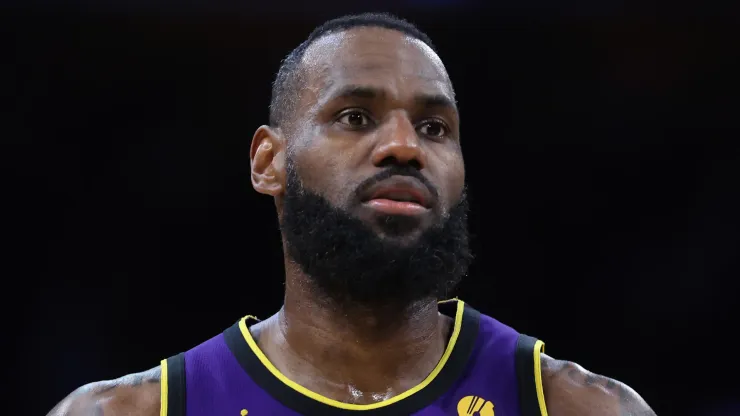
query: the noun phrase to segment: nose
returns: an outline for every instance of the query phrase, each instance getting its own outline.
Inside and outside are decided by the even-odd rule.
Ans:
[[[420,170],[424,168],[426,164],[425,153],[415,128],[405,112],[398,112],[391,115],[382,128],[377,131],[379,139],[373,151],[372,158],[373,164],[379,167],[385,166],[390,164],[405,165],[410,165]]]

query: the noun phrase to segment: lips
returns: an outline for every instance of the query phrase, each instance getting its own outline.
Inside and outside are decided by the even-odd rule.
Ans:
[[[384,199],[399,202],[408,202],[417,204],[426,207],[426,201],[423,195],[415,189],[409,188],[380,188],[368,199],[371,200]]]
[[[404,176],[395,176],[386,180],[379,182],[365,192],[362,201],[364,205],[374,210],[385,214],[414,216],[423,214],[429,210],[433,204],[433,195],[420,181],[412,177]]]

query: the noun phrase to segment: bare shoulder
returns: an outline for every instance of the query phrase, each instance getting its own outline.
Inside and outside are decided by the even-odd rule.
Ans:
[[[590,416],[594,415],[613,416],[655,416],[655,413],[636,391],[625,384],[610,378],[590,372],[576,363],[554,359],[542,353],[541,359],[543,388],[549,416]]]
[[[158,416],[160,411],[160,382],[161,370],[159,366],[148,371],[132,374],[113,380],[102,381],[88,384],[77,389],[68,396],[46,415],[49,416]]]

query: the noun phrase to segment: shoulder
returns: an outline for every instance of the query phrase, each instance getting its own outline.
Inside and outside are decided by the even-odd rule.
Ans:
[[[589,416],[593,415],[614,416],[655,416],[655,414],[644,400],[631,388],[625,384],[610,378],[590,372],[576,363],[554,359],[542,353],[541,358],[542,380],[546,404],[549,416]]]
[[[113,380],[102,381],[88,384],[79,388],[73,392],[49,412],[47,416],[104,416],[158,416],[160,412],[160,384],[161,370],[159,366],[148,371],[132,374]]]

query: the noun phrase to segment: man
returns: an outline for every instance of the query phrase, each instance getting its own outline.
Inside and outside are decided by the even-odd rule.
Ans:
[[[444,66],[426,35],[410,24],[388,15],[365,14],[332,20],[319,28],[284,61],[274,85],[269,126],[261,126],[255,133],[250,151],[252,187],[274,198],[283,238],[286,277],[285,304],[276,314],[262,322],[248,316],[214,338],[146,372],[84,386],[61,402],[50,415],[122,415],[163,416],[312,415],[383,414],[515,416],[654,415],[646,403],[627,385],[544,355],[542,342],[521,334],[457,300],[439,302],[465,273],[471,260],[466,225],[465,175],[454,92]]]

